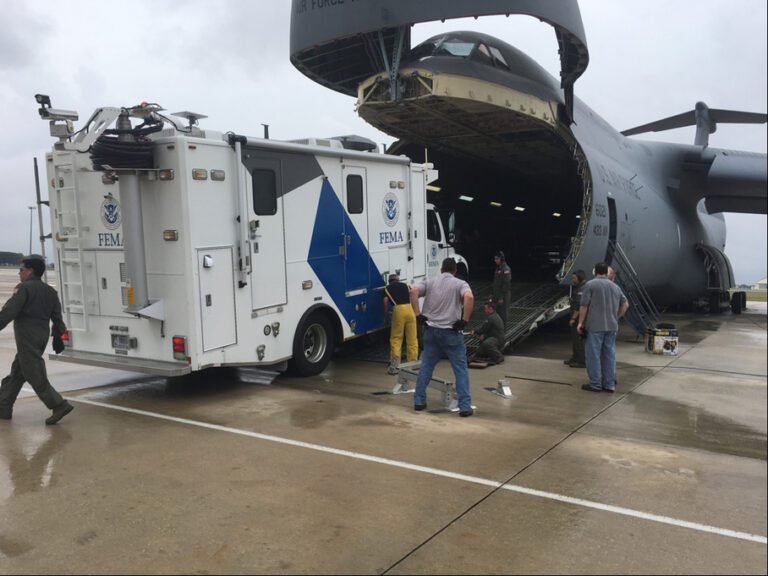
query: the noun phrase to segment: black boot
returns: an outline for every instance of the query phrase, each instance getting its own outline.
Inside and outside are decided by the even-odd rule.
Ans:
[[[45,420],[46,425],[54,425],[59,421],[66,415],[74,409],[74,408],[70,403],[65,400],[60,405],[53,409],[53,412],[51,416]]]

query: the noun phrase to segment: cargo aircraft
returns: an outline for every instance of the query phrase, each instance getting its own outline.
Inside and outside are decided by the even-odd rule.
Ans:
[[[767,114],[714,109],[699,101],[692,110],[622,132],[611,126],[575,95],[574,84],[587,68],[589,53],[577,0],[350,0],[344,1],[292,0],[291,60],[309,78],[340,93],[357,96],[357,111],[368,123],[399,140],[387,151],[434,163],[441,176],[430,200],[450,218],[458,250],[468,257],[471,277],[476,277],[495,250],[504,250],[516,278],[565,286],[576,269],[591,270],[596,261],[604,260],[618,269],[620,282],[645,318],[634,318],[641,328],[653,318],[656,306],[699,304],[713,311],[740,310],[744,302],[729,302],[729,290],[736,283],[725,251],[726,233],[723,212],[766,214],[767,155],[710,147],[709,137],[721,123],[766,123]],[[411,47],[411,26],[421,22],[502,14],[530,15],[554,26],[562,68],[559,81],[520,50],[499,39],[476,32],[447,32]],[[695,141],[689,145],[636,140],[632,135],[696,125]]]

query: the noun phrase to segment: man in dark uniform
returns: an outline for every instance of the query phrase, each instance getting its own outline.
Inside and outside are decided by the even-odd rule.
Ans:
[[[583,368],[586,366],[585,361],[584,339],[579,333],[577,329],[580,305],[581,305],[581,296],[586,280],[586,273],[582,270],[576,270],[572,275],[571,280],[572,284],[569,302],[570,306],[570,314],[569,325],[571,329],[572,347],[572,354],[570,359],[564,360],[564,364],[568,365],[575,368]]]
[[[57,354],[64,350],[64,345],[61,337],[67,329],[62,319],[61,306],[56,291],[41,280],[46,267],[42,256],[30,256],[23,259],[19,274],[21,281],[16,287],[13,294],[0,311],[0,331],[13,320],[17,352],[11,368],[11,373],[3,379],[0,388],[0,419],[11,420],[14,404],[25,381],[29,383],[42,401],[53,413],[45,422],[49,425],[55,424],[73,409],[72,405],[65,400],[51,385],[48,379],[43,355],[49,338],[49,322],[53,322],[53,348]]]
[[[492,289],[492,294],[493,300],[496,305],[496,311],[500,317],[505,327],[506,326],[507,316],[507,309],[511,294],[511,271],[505,260],[504,252],[500,251],[495,254],[494,259],[496,266],[494,274]]]
[[[495,364],[501,364],[504,360],[504,356],[501,351],[505,345],[504,327],[501,319],[496,312],[496,308],[494,302],[490,301],[483,304],[483,310],[486,315],[486,320],[477,330],[472,331],[482,341],[473,359],[488,359]]]

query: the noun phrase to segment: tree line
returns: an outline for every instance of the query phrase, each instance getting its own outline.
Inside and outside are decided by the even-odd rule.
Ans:
[[[0,265],[20,265],[22,261],[24,254],[22,253],[6,252],[0,251]]]

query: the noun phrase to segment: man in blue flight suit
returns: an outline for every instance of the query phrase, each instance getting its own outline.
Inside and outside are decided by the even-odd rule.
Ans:
[[[58,354],[65,348],[61,337],[67,329],[62,319],[61,307],[56,290],[42,281],[45,265],[44,259],[40,256],[33,255],[23,259],[19,274],[21,283],[16,286],[13,294],[0,311],[0,331],[13,321],[17,353],[12,365],[10,374],[3,379],[0,388],[0,419],[8,420],[12,418],[13,406],[25,381],[29,383],[46,406],[52,410],[52,414],[45,422],[49,425],[55,424],[73,409],[72,405],[68,402],[53,388],[48,380],[43,355],[50,335],[49,322],[53,322],[53,349]]]

